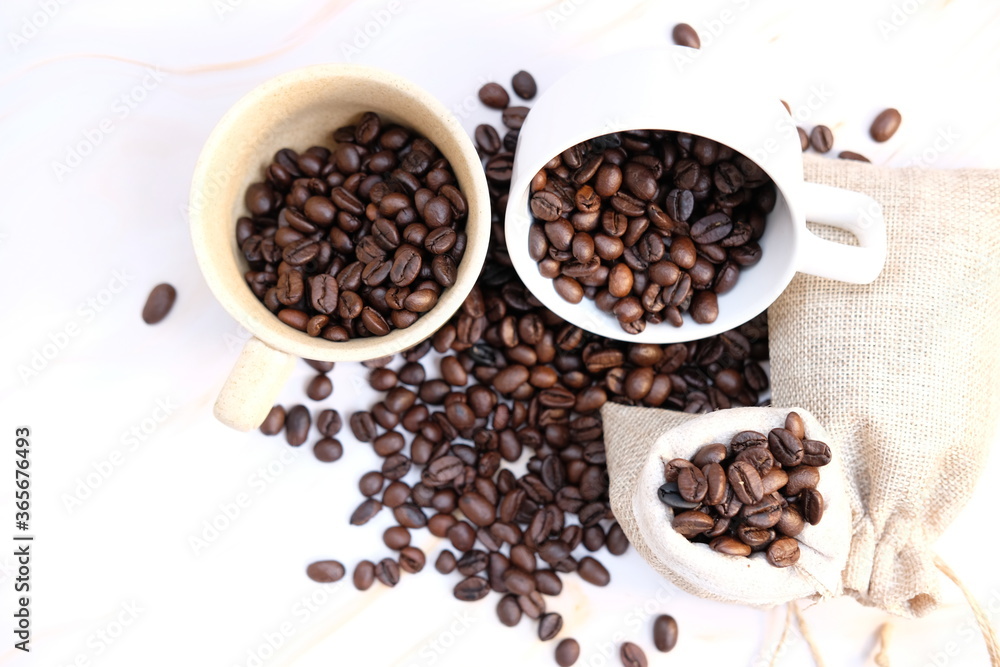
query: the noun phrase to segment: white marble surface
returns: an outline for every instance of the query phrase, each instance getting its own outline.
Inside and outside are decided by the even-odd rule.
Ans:
[[[1000,6],[988,0],[903,0],[820,2],[717,0],[697,3],[599,0],[447,2],[443,1],[183,0],[156,3],[115,0],[5,0],[0,8],[0,145],[4,210],[0,225],[5,327],[0,391],[5,446],[12,447],[14,424],[33,428],[33,637],[30,657],[11,649],[13,559],[6,540],[0,554],[0,665],[550,665],[553,645],[536,642],[532,623],[507,630],[494,621],[495,596],[468,606],[449,597],[454,576],[409,576],[395,589],[356,593],[348,582],[320,587],[303,576],[311,560],[333,556],[348,564],[383,553],[384,515],[362,529],[346,525],[357,500],[356,479],[376,458],[345,435],[346,455],[329,466],[274,439],[231,432],[212,420],[209,407],[245,336],[211,298],[195,267],[183,212],[193,163],[213,124],[240,95],[272,75],[306,64],[349,59],[391,68],[429,88],[458,113],[469,128],[491,116],[474,100],[479,84],[528,68],[544,87],[575,61],[624,48],[666,43],[673,23],[686,19],[701,30],[706,51],[732,60],[733,76],[761,79],[792,104],[803,123],[826,122],[836,131],[838,149],[855,149],[882,163],[901,165],[919,161],[939,167],[1000,167],[1000,131],[995,104]],[[767,664],[782,616],[692,599],[661,581],[633,554],[608,561],[615,585],[597,590],[572,577],[551,607],[566,617],[563,635],[580,638],[587,667],[618,663],[614,642],[629,638],[646,648],[653,664]],[[896,622],[892,665],[983,665],[986,655],[957,592],[949,588],[949,604],[929,618]],[[974,498],[938,546],[995,618],[1000,610],[1000,578],[993,558],[972,540],[974,530],[995,523],[995,483],[1000,465],[994,455]],[[871,665],[880,613],[843,600],[806,611],[828,665]],[[344,363],[336,371],[334,403],[344,416],[368,403],[361,367]],[[152,329],[138,316],[149,289],[163,280],[177,285],[180,296],[171,317]],[[682,641],[669,657],[653,652],[649,616],[664,611],[678,617]],[[896,139],[876,147],[866,137],[869,121],[885,105],[901,108],[905,121]],[[216,537],[204,534],[205,526],[242,499],[244,507]],[[280,400],[299,403],[309,371],[302,363]],[[802,640],[796,636],[778,664],[809,665]],[[17,371],[43,349],[52,357],[37,374],[24,378]],[[435,553],[439,541],[424,533],[418,544]],[[4,489],[4,536],[12,509]]]

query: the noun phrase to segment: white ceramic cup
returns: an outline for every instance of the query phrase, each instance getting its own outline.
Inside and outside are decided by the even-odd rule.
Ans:
[[[709,58],[684,46],[621,53],[577,68],[555,83],[534,103],[520,131],[505,222],[508,251],[519,276],[532,293],[562,318],[601,336],[634,342],[667,343],[691,341],[721,333],[748,321],[774,303],[797,271],[851,283],[870,283],[878,277],[886,259],[886,229],[880,205],[865,194],[803,181],[803,158],[796,126],[779,99],[752,87],[753,81],[766,74],[732,70],[732,64]],[[679,131],[707,137],[730,147],[754,160],[773,179],[777,190],[776,205],[767,218],[766,230],[759,242],[763,256],[755,266],[742,270],[735,288],[719,297],[719,316],[712,324],[697,324],[686,314],[681,328],[665,323],[649,325],[640,334],[626,334],[613,315],[600,311],[590,298],[573,305],[557,295],[551,279],[543,278],[528,253],[528,231],[532,221],[529,205],[531,179],[548,161],[570,147],[597,136],[630,129],[657,129]],[[857,247],[823,240],[806,228],[806,220],[847,230],[857,238]]]

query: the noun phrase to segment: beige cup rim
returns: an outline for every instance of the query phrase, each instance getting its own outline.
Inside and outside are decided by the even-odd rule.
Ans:
[[[255,297],[250,308],[242,308],[237,296],[239,290],[249,290],[242,276],[220,259],[226,253],[219,252],[211,235],[212,225],[221,224],[211,216],[217,206],[190,206],[190,230],[198,264],[212,293],[227,312],[252,334],[274,348],[303,358],[327,361],[354,361],[376,358],[400,352],[421,342],[447,323],[471,291],[485,262],[491,226],[488,188],[479,156],[468,134],[451,112],[431,94],[405,78],[376,67],[351,64],[319,64],[296,69],[268,80],[254,88],[229,109],[212,131],[199,156],[192,179],[190,202],[201,201],[215,171],[224,161],[227,141],[240,133],[241,121],[268,99],[296,86],[325,79],[331,83],[349,81],[377,84],[393,89],[394,93],[425,109],[440,122],[458,147],[458,153],[447,155],[469,204],[466,226],[467,244],[464,256],[458,267],[455,284],[443,292],[437,305],[406,329],[397,329],[382,337],[359,338],[341,342],[311,337],[284,324]]]

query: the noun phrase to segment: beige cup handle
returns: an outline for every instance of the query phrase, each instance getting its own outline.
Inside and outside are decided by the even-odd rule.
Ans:
[[[291,375],[296,357],[275,349],[256,338],[251,338],[245,345],[218,397],[214,407],[214,415],[223,423],[239,431],[247,431],[258,428],[274,404],[276,397]]]

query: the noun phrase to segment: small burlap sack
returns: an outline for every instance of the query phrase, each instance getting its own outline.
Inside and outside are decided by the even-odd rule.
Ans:
[[[840,532],[833,488],[822,489],[832,513],[800,536],[815,554],[782,575],[770,575],[771,593],[747,590],[746,573],[726,566],[732,559],[673,534],[666,509],[655,496],[659,482],[643,474],[652,461],[678,450],[680,436],[691,436],[684,454],[739,429],[741,409],[695,417],[661,410],[606,405],[603,412],[612,508],[636,549],[657,571],[685,590],[714,599],[766,607],[799,597],[821,598],[843,593],[899,616],[920,616],[934,609],[940,600],[940,569],[953,576],[934,556],[932,544],[966,503],[982,470],[1000,415],[1000,172],[973,170],[890,169],[852,162],[813,158],[806,161],[806,180],[867,193],[882,204],[888,229],[888,259],[882,275],[871,285],[852,285],[800,274],[769,311],[773,405],[803,407],[821,423],[844,475],[822,468],[822,483],[838,487],[849,508],[849,529]],[[835,524],[828,533],[807,537],[832,517]],[[846,234],[824,228],[817,233],[844,242]],[[693,548],[701,562],[691,570]],[[719,437],[705,437],[717,428]]]

